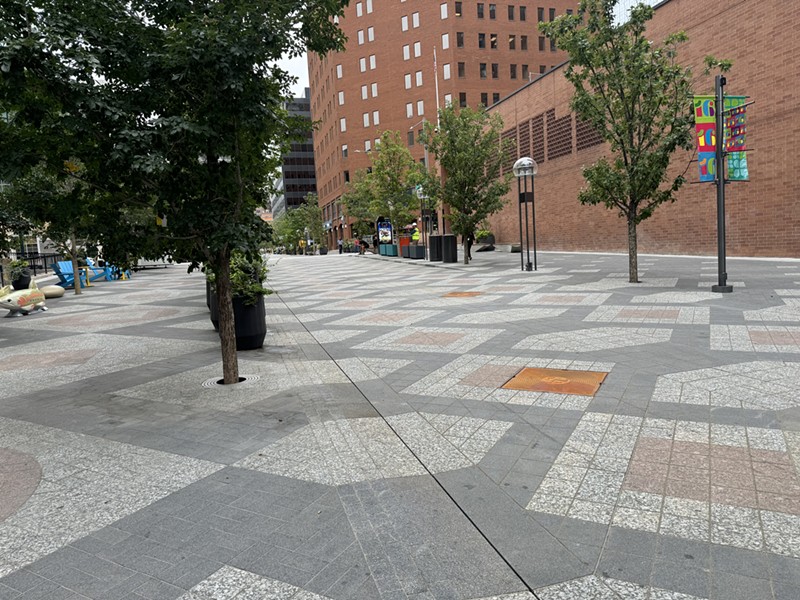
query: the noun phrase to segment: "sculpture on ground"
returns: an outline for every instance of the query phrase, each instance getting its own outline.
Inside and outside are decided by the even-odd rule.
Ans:
[[[6,286],[0,289],[0,307],[9,311],[8,317],[14,317],[22,315],[26,315],[39,310],[44,311],[48,309],[45,306],[45,295],[36,285],[35,281],[32,280],[28,289],[13,291],[10,286]]]

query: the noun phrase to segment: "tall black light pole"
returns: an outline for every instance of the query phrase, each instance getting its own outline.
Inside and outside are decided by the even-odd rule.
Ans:
[[[716,171],[717,205],[718,265],[718,284],[712,286],[712,292],[729,293],[733,291],[732,285],[727,285],[726,258],[725,207],[725,162],[724,139],[724,87],[726,83],[725,77],[717,74],[715,82],[716,99],[715,104],[716,130]]]
[[[516,161],[513,167],[513,172],[518,181],[519,205],[521,270],[531,271],[537,269],[535,217],[535,206],[532,206],[533,224],[534,264],[530,260],[530,245],[528,221],[528,212],[527,203],[529,198],[527,186],[529,176],[531,179],[531,186],[530,199],[533,204],[534,184],[533,180],[538,171],[538,166],[532,158],[528,157],[523,157]],[[527,265],[522,257],[523,235],[523,225],[522,206],[525,202],[525,215],[524,219],[525,231],[524,237],[527,259]]]

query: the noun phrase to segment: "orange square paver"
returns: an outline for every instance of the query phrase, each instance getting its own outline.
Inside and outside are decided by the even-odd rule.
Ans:
[[[546,392],[592,396],[597,392],[608,373],[604,372],[598,372],[571,370],[564,370],[541,368],[526,368],[501,387],[508,389],[527,391]]]
[[[473,297],[478,296],[483,294],[483,292],[473,291],[454,291],[443,295],[442,297],[447,298],[469,297]]]

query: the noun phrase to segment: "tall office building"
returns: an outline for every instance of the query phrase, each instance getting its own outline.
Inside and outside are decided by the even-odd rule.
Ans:
[[[370,165],[370,154],[384,130],[398,130],[416,159],[422,160],[424,153],[418,139],[424,120],[436,121],[438,107],[453,103],[463,106],[490,105],[565,60],[566,56],[539,33],[537,23],[577,9],[578,0],[513,0],[501,3],[443,0],[358,0],[350,4],[339,23],[348,38],[346,50],[323,57],[309,54],[312,118],[319,123],[314,139],[319,199],[327,229],[329,245],[334,246],[337,239],[349,238],[346,219],[337,203],[351,178]]]
[[[305,87],[305,96],[291,99],[285,107],[291,115],[303,117],[309,120],[309,127],[305,140],[292,142],[290,151],[283,158],[281,169],[281,181],[278,186],[278,192],[273,200],[272,212],[275,217],[302,204],[309,193],[317,193],[314,154],[313,137],[311,128],[310,89]]]

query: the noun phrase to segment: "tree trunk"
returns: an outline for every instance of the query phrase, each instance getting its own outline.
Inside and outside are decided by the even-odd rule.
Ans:
[[[629,283],[639,283],[638,276],[638,259],[636,223],[635,217],[629,215],[627,218],[628,230],[629,269]]]
[[[73,230],[70,237],[70,249],[74,280],[74,290],[76,295],[81,295],[81,280],[80,271],[78,265],[76,232]]]
[[[464,265],[468,265],[470,261],[469,256],[468,247],[468,243],[466,239],[466,237],[463,238],[462,244],[464,252]]]
[[[239,382],[239,376],[236,346],[235,326],[232,299],[230,276],[230,251],[218,253],[218,261],[214,268],[216,279],[216,286],[219,314],[219,330],[223,368],[224,384],[233,384]]]

